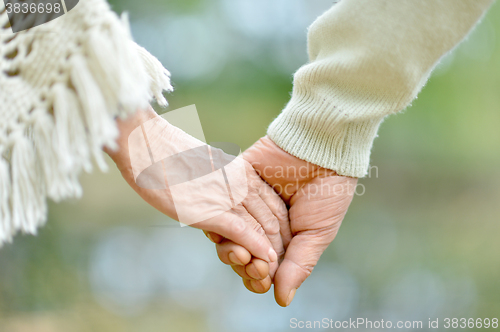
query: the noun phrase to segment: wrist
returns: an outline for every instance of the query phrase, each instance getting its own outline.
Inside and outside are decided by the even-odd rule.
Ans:
[[[317,178],[322,178],[338,176],[336,172],[298,158],[294,156],[282,149],[267,136],[264,136],[244,153],[244,157],[255,169],[260,176],[288,203],[293,195],[303,186]]]
[[[384,115],[362,117],[347,111],[342,111],[336,107],[321,100],[314,100],[309,104],[303,104],[299,100],[292,98],[292,100],[281,114],[273,121],[268,129],[268,135],[280,148],[301,159],[334,171],[339,175],[357,178],[366,176],[369,165],[371,149],[379,127],[384,118]]]

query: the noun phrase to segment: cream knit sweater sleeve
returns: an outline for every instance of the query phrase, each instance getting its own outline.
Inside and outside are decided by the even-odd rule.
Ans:
[[[268,129],[268,136],[284,150],[299,158],[335,171],[342,176],[365,177],[369,165],[370,151],[380,125],[386,116],[404,109],[414,99],[425,84],[431,72],[442,56],[454,48],[469,32],[492,4],[492,0],[342,0],[317,19],[308,30],[308,47],[310,62],[295,73],[292,98],[284,110]]]

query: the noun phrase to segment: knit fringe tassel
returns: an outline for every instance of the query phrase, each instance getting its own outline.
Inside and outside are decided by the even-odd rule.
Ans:
[[[103,147],[115,148],[118,132],[115,121],[116,117],[124,118],[141,108],[148,107],[148,103],[154,96],[160,105],[166,106],[167,102],[162,93],[164,90],[173,91],[168,72],[157,59],[131,41],[126,15],[121,20],[112,19],[89,31],[88,39],[84,42],[85,56],[81,54],[74,54],[70,56],[69,84],[58,83],[50,87],[51,109],[36,109],[32,112],[33,118],[29,132],[18,135],[9,148],[11,152],[10,164],[4,156],[4,148],[0,145],[0,247],[6,242],[11,242],[17,232],[36,234],[38,228],[46,222],[47,197],[57,202],[67,198],[78,198],[83,194],[78,178],[81,171],[92,172],[92,159],[102,171],[107,171],[107,166],[102,153]]]

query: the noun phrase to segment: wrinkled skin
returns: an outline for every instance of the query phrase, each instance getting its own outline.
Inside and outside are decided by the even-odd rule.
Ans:
[[[248,183],[248,194],[242,202],[226,212],[202,221],[191,224],[189,226],[218,234],[232,243],[237,243],[242,246],[236,249],[234,254],[227,253],[228,263],[244,265],[248,264],[252,256],[259,257],[267,268],[269,262],[274,270],[278,268],[277,255],[283,255],[284,251],[280,229],[286,229],[289,225],[286,207],[281,199],[257,174],[248,162],[241,160]],[[163,213],[177,220],[177,215],[171,192],[167,184],[166,189],[158,189],[154,190],[141,188],[136,184],[129,154],[129,136],[134,130],[147,122],[155,126],[151,131],[156,134],[149,138],[152,150],[158,147],[166,150],[177,151],[181,147],[181,151],[194,147],[201,142],[194,142],[192,137],[171,125],[155,113],[151,108],[145,111],[139,111],[128,119],[117,121],[120,135],[117,141],[118,149],[106,151],[115,162],[128,184],[148,203]],[[191,194],[198,204],[211,207],[215,203],[213,188],[208,186]],[[186,172],[194,172],[189,168]],[[196,162],[191,167],[197,167]]]
[[[252,292],[263,293],[269,290],[273,281],[275,285],[275,299],[280,306],[288,306],[292,301],[296,291],[310,274],[324,251],[335,238],[353,197],[358,179],[340,176],[334,172],[299,159],[289,154],[281,149],[267,137],[263,137],[244,153],[244,157],[256,170],[267,183],[271,185],[289,207],[290,229],[282,229],[281,233],[286,250],[284,257],[277,270],[258,258],[253,258],[250,264],[244,266],[231,264],[227,258],[228,252],[237,253],[243,257],[249,258],[249,253],[243,248],[220,236],[210,233],[210,237],[217,245],[217,250],[223,263],[232,265],[235,272],[242,277],[245,286]]]

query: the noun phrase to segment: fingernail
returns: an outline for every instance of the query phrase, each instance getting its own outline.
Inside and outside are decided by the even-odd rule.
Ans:
[[[257,269],[254,264],[251,264],[246,267],[246,271],[247,273],[251,278],[259,280],[262,279],[262,278],[258,272]]]
[[[297,289],[292,289],[289,294],[287,298],[286,306],[289,306],[291,303],[295,295]]]
[[[237,257],[234,253],[235,252],[230,252],[228,256],[230,261],[234,264],[237,265],[243,265],[243,264]]]
[[[207,233],[206,235],[209,240],[214,243],[215,243],[213,239],[210,234],[211,233]]]
[[[278,257],[277,258],[277,253],[271,248],[269,251],[268,256],[269,254],[269,258],[271,262],[276,262]]]
[[[256,280],[251,280],[250,283],[253,289],[258,293],[263,293],[265,290],[264,286],[262,285],[260,281]]]

